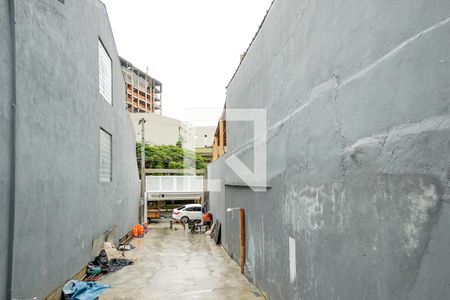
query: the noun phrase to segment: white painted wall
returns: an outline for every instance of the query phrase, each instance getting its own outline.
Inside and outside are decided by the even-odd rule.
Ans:
[[[216,128],[215,126],[205,126],[201,127],[195,127],[194,130],[194,143],[196,148],[211,147],[213,144],[214,136]]]
[[[145,126],[145,137],[146,143],[153,145],[175,145],[179,139],[180,129],[182,122],[178,120],[155,114],[151,113],[131,113],[130,115],[135,129],[136,135],[136,141],[141,142],[141,125],[139,125],[139,120],[144,117],[146,121]]]

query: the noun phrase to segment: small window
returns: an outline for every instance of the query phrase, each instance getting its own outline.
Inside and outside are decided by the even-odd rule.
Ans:
[[[100,128],[100,182],[112,182],[112,136],[107,132]]]
[[[189,207],[184,210],[186,211],[194,211],[194,208],[193,207]]]
[[[99,68],[99,91],[100,93],[108,103],[112,105],[112,61],[101,41],[99,39],[98,44]]]
[[[199,212],[197,211],[201,211],[201,207],[194,207],[194,209],[192,210]]]

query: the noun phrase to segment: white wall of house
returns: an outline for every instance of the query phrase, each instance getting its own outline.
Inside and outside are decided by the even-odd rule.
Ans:
[[[135,129],[136,137],[136,142],[141,142],[141,126],[138,121],[144,117],[146,121],[145,126],[145,139],[147,144],[156,145],[175,145],[179,139],[180,133],[180,129],[182,126],[182,122],[179,120],[151,113],[131,113],[130,115]],[[185,130],[181,129],[182,135]]]

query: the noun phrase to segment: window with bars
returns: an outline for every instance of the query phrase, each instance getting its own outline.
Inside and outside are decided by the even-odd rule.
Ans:
[[[99,70],[99,91],[100,93],[108,103],[112,105],[112,61],[109,55],[100,39],[98,41]]]
[[[112,137],[109,133],[104,130],[100,128],[100,182],[112,182]]]

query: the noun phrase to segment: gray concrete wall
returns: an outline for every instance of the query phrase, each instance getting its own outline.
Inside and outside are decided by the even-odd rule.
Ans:
[[[139,183],[135,155],[135,140],[133,127],[126,108],[124,82],[116,48],[104,5],[97,0],[67,1],[63,4],[55,0],[27,1],[20,0],[16,2],[17,70],[17,138],[16,211],[13,268],[13,297],[20,298],[44,297],[78,272],[90,259],[93,239],[116,225],[119,225],[118,236],[124,235],[138,220]],[[98,40],[99,36],[113,61],[113,106],[109,105],[98,92]],[[99,183],[99,143],[100,127],[112,134],[113,148],[113,179],[111,183]],[[6,1],[2,1],[0,12],[2,25]],[[9,81],[2,72],[0,76],[2,86]],[[1,143],[1,161],[3,165],[4,147]],[[5,124],[2,101],[1,122]],[[4,47],[0,51],[0,58],[4,61]],[[3,37],[4,26],[0,26]]]
[[[283,0],[276,0],[264,24],[227,90],[227,108],[266,108],[268,128],[268,184],[272,187],[266,193],[254,193],[250,189],[226,186],[221,193],[211,193],[211,207],[216,217],[224,220],[224,246],[233,257],[239,259],[239,241],[238,218],[224,212],[225,207],[246,207],[247,247],[246,274],[269,295],[270,299],[445,299],[450,292],[449,228],[450,138],[449,98],[450,92],[450,43],[450,2],[442,0],[360,1],[347,0],[338,2]],[[254,149],[241,146],[251,138],[252,126],[241,122],[227,122],[228,153],[221,160],[235,154],[250,166]],[[220,160],[209,166],[209,173],[227,182],[236,182],[235,174]]]
[[[0,243],[2,246],[0,254],[0,299],[7,299],[7,276],[1,276],[8,273],[8,257],[9,233],[10,187],[10,160],[11,156],[10,149],[10,124],[12,93],[13,89],[12,72],[11,37],[11,33],[8,2],[7,0],[0,0],[0,39],[2,42],[0,49],[0,64],[1,68],[0,77]]]
[[[223,229],[226,225],[225,223],[226,219],[225,218],[226,210],[225,193],[212,192],[210,195],[210,199],[208,207],[209,210],[214,213],[213,218],[218,220],[221,222],[221,226]],[[208,165],[208,179],[217,179],[221,180],[219,185],[221,190],[224,191],[225,189],[224,182],[222,178],[223,173],[226,167],[225,160],[221,157],[213,163]],[[222,234],[221,242],[223,245],[227,245],[226,236]],[[213,184],[208,184],[209,189]]]

